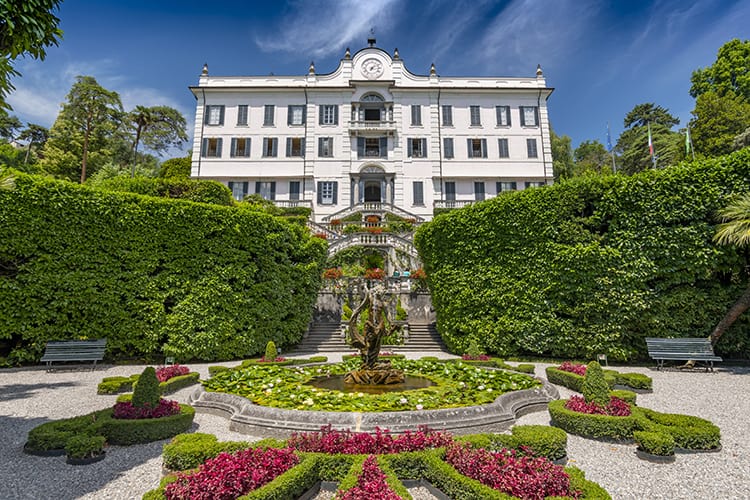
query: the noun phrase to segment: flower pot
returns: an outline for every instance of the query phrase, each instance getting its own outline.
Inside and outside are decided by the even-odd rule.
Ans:
[[[87,465],[95,463],[104,459],[106,454],[106,451],[100,451],[102,452],[91,457],[84,458],[80,458],[66,457],[66,463],[73,465]]]
[[[636,450],[636,454],[640,459],[648,461],[652,463],[658,464],[662,464],[673,463],[675,460],[675,455],[670,455],[666,456],[662,455],[655,455],[645,451],[638,448]]]

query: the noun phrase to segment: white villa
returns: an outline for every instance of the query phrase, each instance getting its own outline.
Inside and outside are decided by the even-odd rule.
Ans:
[[[375,46],[375,40],[370,38],[368,46],[351,55],[349,49],[332,73],[319,74],[312,63],[305,76],[211,76],[205,65],[197,86],[190,87],[197,100],[191,177],[217,180],[229,186],[237,200],[255,192],[283,207],[304,206],[311,208],[313,222],[325,223],[370,207],[419,221],[432,219],[435,208],[455,208],[503,193],[552,183],[552,164],[547,101],[553,89],[547,86],[540,67],[532,77],[442,77],[432,64],[427,75],[410,73],[396,49],[392,55]]]

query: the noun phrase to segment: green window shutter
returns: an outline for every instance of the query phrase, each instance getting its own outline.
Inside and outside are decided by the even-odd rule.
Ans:
[[[207,156],[208,144],[208,138],[204,138],[202,142],[201,155],[201,157],[205,157]]]
[[[222,138],[218,138],[217,141],[217,152],[216,157],[219,158],[222,156],[222,146],[223,140]]]
[[[287,125],[292,125],[293,117],[293,106],[288,104],[287,115],[288,120],[287,121]]]
[[[423,158],[427,158],[428,157],[427,144],[427,140],[426,138],[422,138],[421,141],[422,156]]]
[[[319,105],[319,125],[323,125],[324,121],[324,105]]]
[[[276,182],[274,181],[273,180],[270,184],[270,200],[275,200],[276,188]]]
[[[365,139],[362,137],[358,137],[357,140],[357,149],[358,159],[360,159],[364,158],[365,154]]]
[[[246,157],[250,157],[251,151],[251,138],[246,138],[244,155]]]
[[[407,139],[408,147],[407,149],[408,157],[412,157],[413,155],[413,140],[410,138]]]
[[[333,123],[334,125],[338,125],[338,116],[339,106],[337,105],[335,105],[333,109],[334,113],[334,118]]]
[[[231,138],[230,155],[230,157],[235,157],[235,154],[237,146],[237,138]]]
[[[472,140],[469,138],[467,138],[467,154],[468,158],[473,158],[472,144]]]
[[[278,155],[278,138],[273,138],[272,141],[272,155],[273,157],[277,157]]]
[[[256,181],[255,184],[255,194],[260,194],[261,190],[261,183],[260,181]]]
[[[292,138],[288,137],[286,139],[286,157],[290,157],[292,152]]]
[[[317,182],[317,204],[322,204],[322,181],[318,181],[320,182]]]
[[[303,137],[300,141],[301,155],[299,156],[305,157],[306,151],[306,139],[304,138]]]
[[[268,144],[269,138],[264,137],[263,140],[263,147],[262,156],[264,157],[268,156]]]
[[[482,156],[483,158],[487,158],[488,154],[487,153],[487,143],[486,139],[481,139],[482,143]]]
[[[223,105],[221,106],[220,107],[220,112],[219,125],[223,125],[224,123],[225,110],[225,106]]]
[[[387,158],[387,137],[381,137],[379,140],[380,157],[383,158]]]
[[[248,194],[249,182],[246,181],[242,183],[242,192],[243,198]]]
[[[336,205],[337,203],[338,183],[336,180],[334,183],[333,181],[333,205]]]
[[[318,156],[321,157],[323,156],[323,139],[324,138],[320,137],[318,139]]]

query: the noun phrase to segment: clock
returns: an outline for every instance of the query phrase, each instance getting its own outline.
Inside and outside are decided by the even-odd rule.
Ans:
[[[375,79],[382,75],[383,71],[383,66],[379,59],[371,58],[366,60],[362,63],[361,70],[365,77],[369,79]]]

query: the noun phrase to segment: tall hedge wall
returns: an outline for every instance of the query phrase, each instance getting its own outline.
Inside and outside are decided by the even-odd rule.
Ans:
[[[12,362],[37,360],[49,339],[108,338],[108,355],[118,357],[175,355],[179,360],[219,360],[244,357],[263,352],[268,339],[284,347],[299,341],[310,319],[327,250],[322,240],[308,236],[305,229],[277,218],[248,210],[93,189],[59,181],[18,174],[14,188],[0,191],[0,336]]]
[[[750,190],[750,148],[728,156],[637,175],[586,178],[553,186],[507,194],[439,217],[418,229],[415,240],[427,271],[440,331],[450,349],[462,353],[473,338],[488,351],[502,355],[533,354],[578,358],[604,353],[615,359],[629,359],[645,353],[644,336],[706,336],[748,283],[748,252],[712,244],[717,209],[727,204],[731,195]],[[717,344],[718,352],[748,357],[750,321],[747,314]]]

